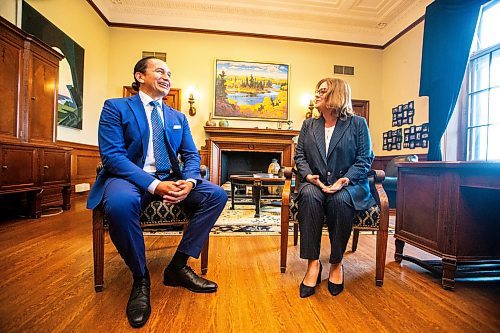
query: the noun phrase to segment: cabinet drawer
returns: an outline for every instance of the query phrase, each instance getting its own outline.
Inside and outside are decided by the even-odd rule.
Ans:
[[[34,186],[37,181],[37,158],[36,149],[27,147],[5,146],[0,148],[1,162],[1,175],[0,186],[2,190],[12,190],[25,187]]]

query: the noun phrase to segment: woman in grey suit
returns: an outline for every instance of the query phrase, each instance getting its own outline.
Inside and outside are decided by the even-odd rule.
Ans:
[[[315,106],[321,115],[317,118],[306,119],[303,123],[295,153],[295,160],[301,181],[297,198],[299,207],[298,217],[300,230],[300,257],[308,260],[307,272],[300,286],[300,297],[304,298],[313,295],[316,287],[321,281],[322,266],[319,260],[322,227],[325,221],[328,227],[331,249],[329,261],[331,265],[328,282],[328,290],[334,297],[344,290],[344,274],[342,264],[343,255],[352,230],[354,216],[357,210],[365,210],[374,205],[375,201],[370,193],[367,175],[374,158],[368,127],[365,119],[353,114],[350,88],[347,82],[340,79],[324,78],[317,83],[315,95]]]

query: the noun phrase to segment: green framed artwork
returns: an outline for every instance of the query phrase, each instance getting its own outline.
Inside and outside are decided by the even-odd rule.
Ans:
[[[83,97],[84,49],[71,38],[28,4],[23,1],[22,8],[22,29],[38,38],[64,55],[64,59],[60,61],[59,67],[58,108],[57,117],[58,121],[58,125],[81,130],[83,118]]]
[[[225,60],[216,60],[215,65],[215,74],[216,80],[215,85],[214,112],[213,114],[214,118],[231,118],[249,120],[284,121],[289,119],[288,99],[289,65],[283,64],[256,62]]]

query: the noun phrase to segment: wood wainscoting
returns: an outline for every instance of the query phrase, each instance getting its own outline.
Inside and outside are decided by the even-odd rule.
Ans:
[[[99,153],[98,146],[64,141],[57,141],[57,145],[63,147],[72,148],[71,159],[71,181],[72,197],[81,196],[86,196],[89,191],[81,192],[75,192],[75,185],[83,183],[88,183],[92,186],[96,178],[96,166],[101,161]]]

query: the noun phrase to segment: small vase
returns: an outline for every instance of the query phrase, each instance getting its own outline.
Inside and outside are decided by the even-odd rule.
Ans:
[[[219,122],[219,126],[222,127],[228,127],[229,125],[228,121],[225,119],[221,119]]]
[[[268,173],[271,173],[277,175],[279,171],[280,167],[280,166],[277,159],[273,158],[268,168]]]
[[[212,119],[212,115],[210,114],[209,118],[206,123],[206,126],[212,127],[217,125],[215,121]]]
[[[269,166],[268,169],[268,173],[273,174],[276,176],[278,175],[280,168],[280,166],[277,159],[272,159],[272,161]],[[278,186],[269,186],[268,188],[269,194],[273,195],[277,195],[281,194],[281,188]]]

